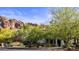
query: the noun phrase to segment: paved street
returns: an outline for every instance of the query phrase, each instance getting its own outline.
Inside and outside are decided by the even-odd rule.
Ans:
[[[64,51],[62,48],[58,47],[54,47],[50,48],[0,48],[0,51]]]

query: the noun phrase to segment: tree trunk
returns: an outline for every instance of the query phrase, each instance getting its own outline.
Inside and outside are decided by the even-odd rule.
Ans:
[[[58,47],[57,40],[56,38],[55,42],[55,46]]]
[[[48,47],[51,47],[50,40],[49,38],[48,41]]]
[[[1,42],[1,47],[4,48],[5,47],[3,42],[2,44]]]
[[[39,44],[38,43],[36,44],[37,48],[39,48]]]

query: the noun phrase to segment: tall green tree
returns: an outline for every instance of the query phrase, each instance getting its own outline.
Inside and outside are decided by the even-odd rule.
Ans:
[[[74,30],[78,30],[76,28],[77,26],[78,29],[78,23],[75,21],[79,21],[79,11],[78,13],[77,9],[73,8],[67,8],[69,7],[65,8],[59,8],[54,12],[56,13],[52,13],[52,17],[51,26],[54,26],[55,23],[57,28],[56,30],[56,34],[58,35],[54,35],[57,37],[55,38],[63,39],[66,43],[66,47],[70,47],[71,45],[70,41],[74,38],[72,37],[76,37],[75,32],[74,34]],[[76,32],[76,34],[77,34],[77,33]],[[76,26],[76,27],[75,27],[75,26]]]

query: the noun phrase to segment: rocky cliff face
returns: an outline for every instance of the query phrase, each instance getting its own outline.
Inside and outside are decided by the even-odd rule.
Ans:
[[[16,29],[20,29],[23,25],[24,23],[22,21],[18,21],[15,19],[9,19],[3,16],[0,16],[0,28],[5,28]]]

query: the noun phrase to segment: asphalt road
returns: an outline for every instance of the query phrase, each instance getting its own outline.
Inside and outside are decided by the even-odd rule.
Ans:
[[[52,47],[54,48],[0,48],[0,51],[65,51],[61,48],[57,47]]]

